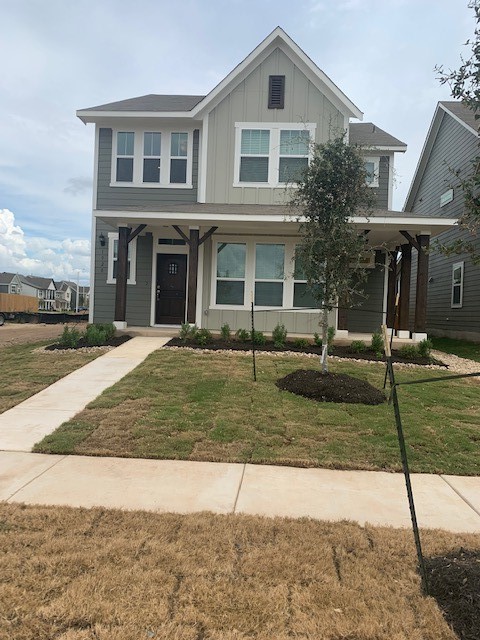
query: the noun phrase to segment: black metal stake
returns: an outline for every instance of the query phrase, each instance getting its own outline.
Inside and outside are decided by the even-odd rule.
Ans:
[[[393,325],[391,330],[390,341],[390,354],[392,350],[393,340],[393,335],[397,318],[398,309],[399,303],[399,294],[397,293],[395,302],[394,311]],[[388,374],[388,367],[386,367],[384,380],[383,389],[387,388],[386,387],[387,380]]]
[[[421,544],[420,534],[417,520],[409,468],[405,441],[398,399],[390,347],[389,348],[386,326],[383,326],[387,372],[391,387],[391,399],[393,403],[398,439],[400,450],[403,470],[406,486],[410,512],[415,543],[418,561],[420,569],[424,593],[428,596],[428,581]]]
[[[255,382],[257,381],[256,374],[256,368],[255,345],[255,339],[254,316],[254,303],[252,298],[251,305],[251,334],[252,346],[253,368],[253,378]]]

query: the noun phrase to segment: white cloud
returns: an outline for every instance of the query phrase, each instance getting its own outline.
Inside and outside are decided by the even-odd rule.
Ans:
[[[0,262],[2,270],[21,273],[25,275],[33,275],[47,277],[52,277],[56,280],[67,279],[76,280],[78,272],[80,272],[80,282],[85,285],[89,279],[90,257],[90,242],[82,239],[73,239],[67,238],[60,242],[41,237],[27,237],[21,227],[15,224],[15,218],[14,213],[7,209],[1,209],[0,214]]]

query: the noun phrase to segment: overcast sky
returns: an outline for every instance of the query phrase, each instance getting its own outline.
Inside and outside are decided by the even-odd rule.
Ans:
[[[78,269],[82,283],[88,280],[92,199],[93,151],[93,125],[85,126],[74,116],[77,109],[149,93],[206,94],[279,24],[307,54],[364,113],[364,122],[371,121],[408,144],[407,154],[397,156],[394,208],[401,211],[437,101],[450,99],[448,87],[440,86],[433,68],[438,64],[457,69],[461,53],[468,56],[469,50],[463,46],[474,30],[473,12],[465,0],[219,0],[82,0],[0,0],[0,269],[76,280]]]

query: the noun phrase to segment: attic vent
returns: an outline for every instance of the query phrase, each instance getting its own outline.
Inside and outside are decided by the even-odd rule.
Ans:
[[[284,109],[285,79],[285,75],[274,75],[269,77],[269,85],[268,108],[271,109]]]

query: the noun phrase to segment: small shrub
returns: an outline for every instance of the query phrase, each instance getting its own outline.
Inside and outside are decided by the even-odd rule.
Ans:
[[[116,328],[113,323],[102,323],[104,324],[97,323],[96,326],[100,327],[105,333],[107,342],[111,340],[115,336],[116,330]]]
[[[105,344],[107,340],[106,337],[106,332],[100,324],[88,324],[84,336],[86,342],[88,346],[101,346]]]
[[[285,347],[287,336],[287,331],[284,324],[277,324],[272,332],[272,338],[275,348],[281,349]]]
[[[375,353],[376,356],[380,358],[382,355],[384,347],[383,338],[381,333],[379,332],[375,332],[372,334],[371,343],[371,348]]]
[[[399,350],[399,354],[402,358],[410,360],[412,360],[418,357],[419,353],[418,349],[415,345],[411,344],[404,344]]]
[[[236,339],[240,342],[245,343],[249,341],[250,339],[250,332],[244,329],[238,329],[235,335],[236,335]]]
[[[317,346],[322,346],[322,338],[317,331],[314,334],[314,344]]]
[[[228,323],[224,323],[221,327],[220,331],[221,335],[221,337],[225,342],[229,342],[231,339],[231,332],[230,327]]]
[[[64,347],[76,348],[81,338],[81,334],[79,330],[74,326],[70,328],[65,324],[63,332],[59,340],[59,344]]]
[[[367,347],[367,346],[364,341],[360,340],[355,340],[351,342],[350,347],[350,351],[354,353],[362,353],[366,351]]]
[[[266,338],[262,331],[254,331],[253,334],[253,342],[254,344],[262,346],[266,344]]]
[[[294,346],[297,348],[301,348],[303,349],[308,347],[309,345],[309,343],[307,339],[303,338],[296,338],[293,342]]]
[[[329,326],[327,332],[327,342],[329,350],[333,347],[333,342],[336,332],[335,328],[331,326]]]
[[[203,329],[197,329],[195,333],[194,339],[196,343],[202,346],[204,346],[209,343],[213,341],[213,337],[211,332],[207,329],[205,328],[201,328]]]
[[[185,343],[190,340],[194,340],[197,333],[198,329],[197,325],[191,325],[188,323],[182,323],[180,328],[179,335],[180,339]]]
[[[420,357],[429,359],[431,356],[431,349],[433,348],[433,344],[431,340],[427,339],[425,339],[420,342],[417,346],[418,353]]]

